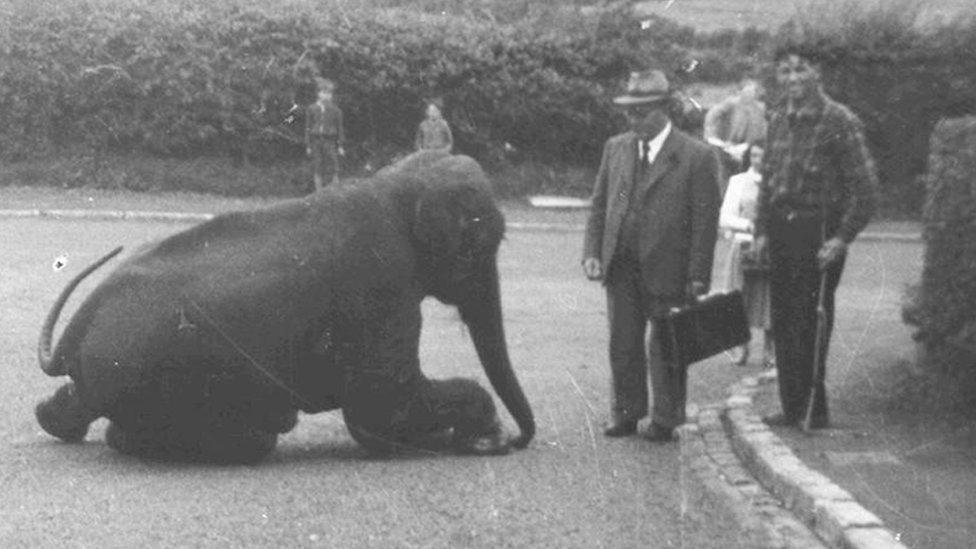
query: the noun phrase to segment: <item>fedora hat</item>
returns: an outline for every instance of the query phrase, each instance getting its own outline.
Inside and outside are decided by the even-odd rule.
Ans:
[[[614,98],[613,102],[618,105],[625,106],[652,103],[669,99],[671,95],[670,85],[664,73],[659,70],[649,70],[645,71],[632,72],[627,83],[625,94]]]

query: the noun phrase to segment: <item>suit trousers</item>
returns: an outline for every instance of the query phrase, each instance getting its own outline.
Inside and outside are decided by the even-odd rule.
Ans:
[[[687,371],[664,358],[657,335],[659,323],[672,304],[677,304],[681,299],[648,295],[642,286],[639,262],[631,256],[615,256],[606,277],[609,329],[610,333],[609,354],[612,378],[612,414],[615,421],[638,420],[648,414],[647,374],[650,370],[653,401],[652,421],[664,427],[674,428],[685,422]]]
[[[821,216],[814,216],[789,218],[773,214],[770,220],[768,231],[770,266],[771,318],[775,348],[780,400],[784,416],[791,421],[800,421],[804,417],[812,384],[817,384],[812,417],[814,422],[828,420],[828,410],[825,384],[826,372],[826,359],[834,317],[834,295],[842,274],[846,257],[829,266],[824,273],[827,277],[824,301],[826,316],[825,339],[822,343],[819,373],[814,380],[814,359],[816,339],[818,294],[821,274],[816,256],[822,245]]]

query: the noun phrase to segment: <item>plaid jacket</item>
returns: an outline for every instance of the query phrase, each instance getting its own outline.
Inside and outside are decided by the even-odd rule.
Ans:
[[[875,211],[878,198],[878,181],[873,161],[866,145],[861,120],[845,106],[834,101],[821,92],[810,102],[789,113],[784,104],[772,112],[769,123],[763,173],[765,183],[760,190],[755,226],[757,234],[765,234],[769,217],[777,212],[819,213],[825,198],[828,218],[840,220],[837,230],[826,238],[839,237],[846,242],[851,242],[865,226]]]

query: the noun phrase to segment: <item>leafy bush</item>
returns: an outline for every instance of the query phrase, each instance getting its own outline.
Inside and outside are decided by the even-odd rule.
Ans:
[[[929,350],[932,362],[947,371],[964,371],[971,375],[976,375],[973,363],[976,356],[976,289],[976,183],[973,176],[976,172],[976,117],[942,121],[933,132],[928,174],[924,176],[927,192],[924,213],[924,235],[926,246],[921,282],[909,295],[903,308],[903,319],[918,328],[915,337]]]
[[[314,99],[313,76],[322,74],[338,82],[337,100],[346,114],[348,165],[376,167],[410,149],[425,99],[436,98],[445,104],[445,115],[455,132],[456,150],[476,157],[492,170],[512,170],[520,162],[594,166],[606,138],[620,128],[623,121],[610,102],[630,70],[652,65],[675,70],[697,57],[697,71],[673,73],[679,85],[702,80],[737,79],[756,49],[756,35],[711,36],[657,17],[639,24],[623,2],[611,8],[582,8],[583,2],[440,0],[288,0],[272,5],[256,0],[231,0],[219,3],[135,0],[39,0],[17,5],[0,22],[0,159],[13,161],[60,156],[92,155],[95,168],[111,155],[139,153],[170,159],[229,155],[241,163],[265,164],[302,158],[303,106]]]
[[[304,104],[313,99],[312,78],[320,73],[339,82],[337,100],[345,111],[353,161],[375,163],[393,145],[408,148],[426,98],[442,98],[460,149],[488,163],[502,162],[505,142],[522,151],[526,159],[592,163],[618,121],[609,100],[629,69],[655,62],[678,67],[684,54],[676,39],[689,31],[663,20],[642,31],[624,10],[598,11],[584,17],[574,12],[501,25],[487,18],[366,8],[324,10],[313,1],[287,3],[284,9],[266,8],[244,1],[221,4],[106,0],[89,2],[43,3],[11,12],[0,27],[0,156],[11,161],[79,148],[104,152],[143,152],[165,157],[229,154],[245,162],[300,157]]]

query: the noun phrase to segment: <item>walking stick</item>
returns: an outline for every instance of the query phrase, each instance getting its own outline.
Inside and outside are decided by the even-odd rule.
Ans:
[[[827,336],[827,316],[825,306],[825,299],[827,279],[827,272],[825,268],[820,275],[818,302],[816,311],[817,319],[811,384],[805,413],[801,425],[803,431],[809,434],[818,385],[818,381],[821,376],[823,352]]]
[[[818,380],[823,376],[824,348],[827,342],[827,315],[825,307],[825,298],[827,287],[828,265],[824,265],[821,269],[816,312],[817,317],[811,381],[804,418],[801,423],[801,428],[805,433],[809,433],[818,389]],[[827,194],[825,186],[822,186],[820,199],[821,219],[821,246],[827,242]],[[814,133],[819,136],[820,128]]]

